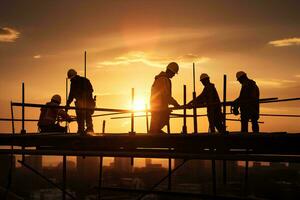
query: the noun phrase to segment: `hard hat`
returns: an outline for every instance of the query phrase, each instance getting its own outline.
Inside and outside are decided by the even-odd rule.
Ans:
[[[172,71],[173,73],[177,74],[179,70],[179,67],[177,63],[176,62],[172,62],[168,64],[167,69],[168,70]]]
[[[208,74],[204,73],[203,72],[200,76],[200,81],[206,78],[209,78]]]
[[[69,79],[71,79],[77,75],[77,74],[76,70],[72,69],[68,70],[68,71],[67,75]]]
[[[60,104],[61,102],[61,96],[57,94],[55,95],[53,95],[51,99],[51,101],[54,101]]]
[[[236,78],[239,79],[241,77],[246,75],[247,74],[243,71],[240,71],[236,73]]]

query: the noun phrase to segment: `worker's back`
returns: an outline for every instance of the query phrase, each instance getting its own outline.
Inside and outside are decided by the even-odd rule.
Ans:
[[[43,126],[47,126],[55,124],[58,115],[59,109],[54,107],[42,107],[39,119],[38,124],[39,127]],[[46,106],[59,106],[59,104],[51,101],[51,102],[46,103]]]
[[[71,92],[70,90],[71,95],[77,100],[80,99],[84,99],[86,98],[88,100],[93,99],[93,94],[92,96],[93,90],[93,88],[90,82],[87,78],[76,75],[74,78],[71,79]]]
[[[171,82],[169,78],[167,76],[165,72],[161,72],[160,74],[155,77],[155,80],[151,88],[151,97],[150,101],[151,105],[151,109],[156,109],[160,110],[167,109],[171,95]]]
[[[242,87],[239,98],[240,108],[242,113],[259,114],[259,96],[260,94],[258,86],[257,87],[256,82],[250,79],[247,79],[242,85]]]

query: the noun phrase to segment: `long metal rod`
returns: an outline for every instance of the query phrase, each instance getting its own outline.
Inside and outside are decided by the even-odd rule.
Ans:
[[[171,174],[169,173],[159,181],[155,184],[147,191],[146,191],[135,200],[139,200],[143,199],[144,196],[150,193],[158,186],[164,181],[171,175],[175,172],[187,162],[187,160],[183,160],[183,162],[174,168],[171,172]]]
[[[63,157],[63,166],[62,181],[63,182],[62,185],[63,190],[62,193],[62,199],[65,200],[66,200],[66,189],[67,173],[67,159],[65,155]]]
[[[134,131],[134,103],[135,95],[134,88],[132,88],[131,93],[131,110],[132,108],[131,117],[131,129],[130,133],[132,134],[136,133]]]
[[[186,85],[184,85],[183,88],[183,103],[184,107],[183,114],[183,121],[182,134],[187,134],[187,127],[186,122],[187,124],[186,117],[186,99],[187,101],[186,94]]]
[[[86,67],[87,59],[87,53],[88,52],[84,51],[84,76],[86,79],[87,75],[86,71],[87,69],[87,65]]]
[[[245,162],[245,175],[244,179],[245,177],[244,182],[244,196],[247,196],[248,190],[248,179],[249,167],[249,163],[247,159]]]
[[[223,102],[226,102],[227,100],[227,77],[224,73],[223,82]],[[225,160],[223,160],[223,183],[224,185],[227,184],[227,161]],[[227,105],[223,104],[223,130],[225,135],[226,133],[226,106]]]
[[[11,118],[12,132],[13,136],[15,133],[15,125],[14,120],[15,122],[14,116],[14,112],[12,102],[10,104],[11,114]]]
[[[145,107],[146,111],[145,113],[146,121],[146,130],[148,134],[149,132],[149,117],[148,106],[146,103]]]
[[[24,134],[26,133],[25,128],[25,85],[23,81],[22,83],[22,126],[21,133]]]
[[[300,163],[300,155],[285,155],[263,154],[248,154],[240,152],[235,154],[223,154],[199,153],[199,154],[168,152],[170,151],[164,152],[157,152],[153,151],[145,152],[134,152],[126,151],[122,152],[110,151],[86,151],[78,150],[74,151],[70,150],[33,150],[25,149],[27,150],[16,149],[12,150],[8,149],[0,149],[0,155],[7,154],[11,153],[16,155],[20,155],[24,154],[29,155],[48,155],[57,156],[61,155],[74,156],[84,156],[91,157],[95,156],[110,157],[128,157],[133,156],[137,158],[166,158],[183,159],[187,159],[220,160],[227,159],[225,160],[240,161],[246,160],[249,161],[255,161],[278,162],[285,162]]]
[[[102,183],[103,167],[103,157],[100,156],[99,159],[99,172],[98,187],[99,187],[98,192],[98,200],[102,199],[101,198],[101,193]]]
[[[172,160],[170,157],[168,160],[168,190],[171,190],[172,186],[172,176],[171,178],[172,172]],[[171,134],[170,127],[170,120],[168,120],[167,128],[167,132],[169,136]],[[171,150],[170,148],[169,150]]]
[[[212,161],[212,192],[215,197],[217,192],[216,185],[216,164],[215,162],[217,161],[213,160]]]
[[[21,166],[23,166],[30,170],[35,174],[39,176],[46,181],[55,187],[63,192],[64,192],[62,187],[52,181],[38,171],[34,169],[34,168],[22,161],[18,160],[19,163],[23,165]],[[72,199],[76,199],[72,194],[67,191],[65,191],[66,195]]]
[[[194,103],[193,110],[193,114],[194,130],[194,134],[198,133],[198,129],[197,116],[197,108],[196,103]],[[192,93],[193,97],[193,101],[195,102],[196,98],[196,94],[195,79],[195,65],[193,62],[193,95]]]
[[[68,78],[66,78],[66,89],[65,93],[66,91],[65,96],[66,103],[67,105],[68,95]],[[68,133],[68,123],[67,119],[65,123],[66,129],[66,133]]]
[[[47,108],[51,107],[52,108],[58,108],[62,109],[69,108],[67,109],[72,110],[79,109],[73,106],[68,107],[64,106],[51,106],[43,104],[24,103],[25,108],[26,107]],[[121,109],[103,108],[95,108],[92,110],[97,111],[106,111],[111,112],[128,113],[132,113],[132,110],[125,109]],[[258,103],[274,103],[278,102],[295,101],[299,101],[300,99],[300,98],[291,98],[287,99],[281,99],[277,100],[265,101],[265,99],[260,99],[260,102]],[[184,109],[183,106],[179,106],[181,107],[175,107],[177,108],[170,107],[169,110],[182,110]],[[21,106],[24,104],[17,102],[12,102],[13,106]],[[197,106],[197,108],[205,108],[208,106],[206,105],[199,105],[201,106]],[[231,106],[231,103],[233,102],[226,102],[226,106]],[[137,110],[134,112],[145,112],[145,110]],[[92,108],[83,108],[81,109],[89,110]],[[150,111],[152,110],[147,110]],[[267,99],[269,99],[268,97]]]

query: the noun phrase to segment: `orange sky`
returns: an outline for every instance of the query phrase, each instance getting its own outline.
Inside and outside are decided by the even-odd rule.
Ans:
[[[119,1],[83,1],[75,3],[66,0],[45,2],[33,1],[3,1],[0,10],[0,99],[1,117],[10,117],[9,101],[21,101],[21,84],[23,80],[26,85],[26,101],[34,103],[46,103],[52,95],[58,93],[65,97],[65,80],[67,71],[71,66],[83,75],[83,53],[85,49],[88,53],[88,67],[87,74],[94,87],[98,107],[130,108],[131,88],[135,88],[137,100],[148,103],[150,88],[156,74],[163,70],[168,62],[175,61],[180,64],[180,73],[172,79],[174,97],[182,104],[182,86],[186,83],[188,92],[188,100],[191,100],[192,84],[192,63],[196,62],[197,82],[197,95],[203,88],[197,78],[203,72],[208,73],[215,84],[222,99],[222,91],[223,73],[228,75],[228,99],[232,100],[238,96],[240,86],[235,79],[236,71],[243,70],[256,81],[261,91],[261,97],[277,97],[282,98],[299,97],[300,75],[299,65],[300,39],[300,27],[299,1],[201,1],[135,1],[131,0]],[[260,127],[262,131],[280,131],[299,132],[299,119],[262,117],[261,121],[266,123]],[[102,120],[107,120],[107,132],[128,132],[130,128],[130,119],[114,120],[106,117],[94,119],[96,133],[101,131]],[[262,105],[261,113],[300,114],[299,102]],[[181,132],[182,123],[180,119],[171,119],[171,128],[173,132]],[[146,132],[145,119],[137,119],[136,132]],[[26,109],[26,118],[38,118],[39,109]],[[207,118],[200,118],[198,123],[201,132],[208,131]],[[236,131],[240,129],[239,122],[228,122],[229,130]],[[0,132],[6,132],[11,130],[10,124],[0,122]],[[33,132],[37,129],[35,123],[26,123],[27,132]],[[193,131],[191,118],[188,122],[188,131]],[[76,131],[76,124],[71,125],[71,131]]]

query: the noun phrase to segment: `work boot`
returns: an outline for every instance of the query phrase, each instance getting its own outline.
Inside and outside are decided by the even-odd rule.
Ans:
[[[85,131],[85,135],[93,136],[94,132],[94,130],[92,129],[86,129]]]

